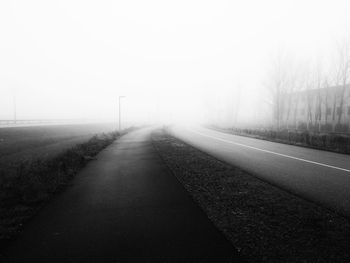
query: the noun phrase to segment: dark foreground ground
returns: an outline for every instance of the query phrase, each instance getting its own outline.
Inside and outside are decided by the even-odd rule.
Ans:
[[[241,262],[239,255],[232,245],[214,226],[173,175],[157,153],[151,142],[150,129],[143,129],[126,134],[98,155],[96,160],[89,163],[72,181],[71,186],[58,196],[35,217],[28,224],[19,238],[3,251],[1,260],[5,262]]]
[[[168,166],[194,199],[198,202],[207,215],[249,262],[350,262],[350,221],[336,213],[286,192],[239,169],[226,164],[200,151],[169,135],[165,131],[153,133],[153,143]]]
[[[25,224],[42,206],[46,204],[56,191],[61,191],[73,176],[90,160],[100,151],[116,139],[120,135],[115,132],[111,133],[114,126],[110,124],[78,124],[76,125],[61,125],[5,128],[0,128],[0,248],[4,246],[19,233]]]

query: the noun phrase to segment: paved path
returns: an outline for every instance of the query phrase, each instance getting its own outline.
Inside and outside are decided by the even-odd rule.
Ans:
[[[173,127],[172,131],[174,135],[192,145],[214,156],[231,164],[239,167],[255,175],[314,202],[320,203],[330,208],[338,210],[350,218],[350,155],[341,154],[301,147],[262,140],[227,134],[199,127]]]
[[[5,254],[9,262],[150,262],[240,262],[238,255],[232,246],[212,224],[162,162],[153,147],[150,140],[150,129],[143,129],[126,135],[98,155],[98,160],[90,163],[73,181],[66,191],[58,196],[28,224],[20,237],[13,243]]]

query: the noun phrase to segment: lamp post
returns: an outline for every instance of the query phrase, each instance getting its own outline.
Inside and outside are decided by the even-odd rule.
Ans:
[[[17,122],[17,101],[16,94],[14,94],[13,101],[13,105],[14,117],[13,115],[14,120],[14,124],[18,123]]]
[[[119,131],[121,131],[121,99],[126,97],[124,96],[119,96],[119,104],[118,102],[119,108]]]

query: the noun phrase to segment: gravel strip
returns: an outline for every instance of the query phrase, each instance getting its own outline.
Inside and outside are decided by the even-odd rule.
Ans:
[[[202,208],[210,219],[225,235],[249,262],[350,262],[350,220],[322,207],[286,192],[239,169],[222,162],[207,154],[200,151],[169,135],[165,130],[154,132],[152,136],[154,145],[165,162],[192,197]]]

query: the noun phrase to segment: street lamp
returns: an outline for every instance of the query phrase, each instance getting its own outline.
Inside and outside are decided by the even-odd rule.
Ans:
[[[121,131],[121,99],[127,97],[125,96],[119,96],[119,105],[118,103],[119,107],[119,131]]]
[[[14,124],[17,124],[17,102],[16,93],[13,98],[13,105],[14,117],[13,115],[14,120]]]

